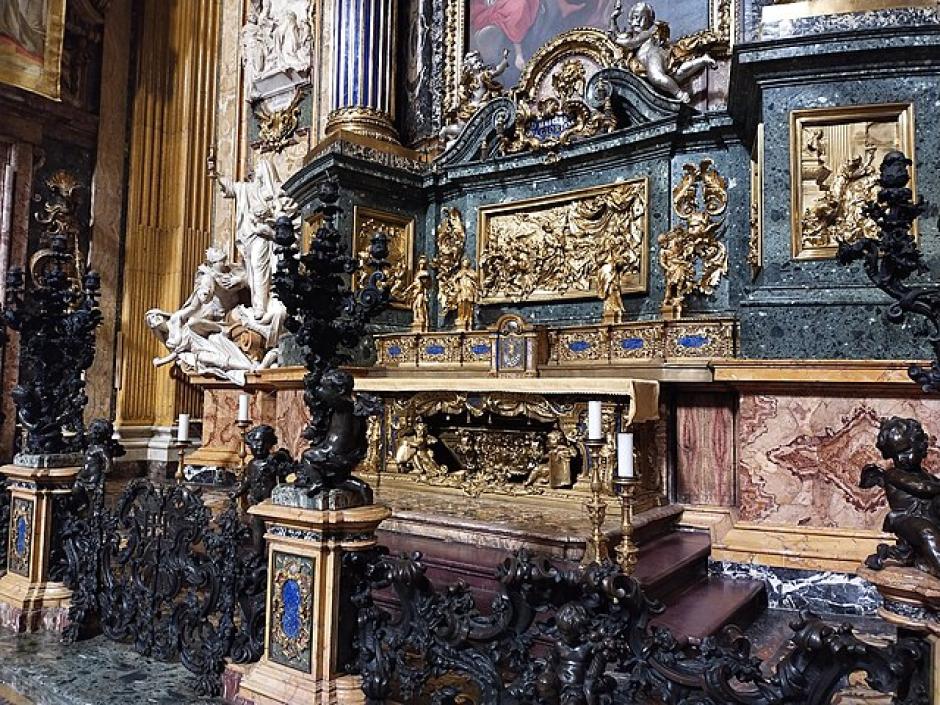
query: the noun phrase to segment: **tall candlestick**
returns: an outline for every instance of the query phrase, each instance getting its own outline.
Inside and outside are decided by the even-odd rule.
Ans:
[[[588,440],[603,440],[602,421],[602,403],[599,401],[588,401]]]
[[[178,420],[178,429],[177,440],[181,442],[189,441],[189,426],[190,418],[189,414],[184,414],[180,413]]]
[[[243,393],[239,395],[238,404],[238,409],[237,422],[243,422],[250,421],[249,410],[249,404],[250,398],[248,394]]]
[[[621,432],[617,434],[617,448],[618,456],[617,473],[618,477],[625,479],[631,479],[635,477],[634,460],[634,437],[633,433],[627,432]]]

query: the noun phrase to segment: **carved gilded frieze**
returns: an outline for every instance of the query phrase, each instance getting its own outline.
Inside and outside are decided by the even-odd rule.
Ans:
[[[550,335],[550,343],[559,362],[607,361],[609,356],[607,330],[591,329],[582,330],[560,331]]]
[[[417,363],[416,354],[418,342],[417,336],[399,335],[388,337],[377,337],[375,341],[378,361],[378,365],[386,367],[413,366]]]
[[[646,178],[617,184],[507,204],[485,206],[479,209],[478,254],[482,303],[545,301],[596,297],[597,271],[609,260],[616,261],[620,277],[620,290],[625,293],[646,292],[648,276],[648,186]]]
[[[421,336],[419,340],[418,353],[418,359],[419,365],[423,363],[440,363],[456,365],[461,362],[461,347],[459,337],[442,335],[438,336]]]
[[[373,271],[367,264],[370,258],[371,240],[375,234],[381,233],[386,236],[389,248],[389,265],[386,283],[390,289],[392,307],[405,309],[410,308],[410,303],[403,292],[411,281],[414,268],[414,219],[405,217],[360,206],[354,206],[354,252],[360,264],[353,283],[356,290],[361,289]]]
[[[731,321],[703,322],[694,320],[670,322],[665,328],[665,353],[667,358],[730,358],[735,356],[735,324]]]
[[[680,318],[686,297],[694,293],[710,295],[728,270],[727,247],[718,239],[725,225],[721,217],[727,208],[728,201],[727,182],[717,171],[710,159],[703,159],[699,165],[687,164],[683,166],[683,175],[673,192],[673,205],[677,214],[685,223],[659,236],[659,261],[665,280],[665,290],[662,310],[665,318]]]
[[[468,365],[476,363],[489,366],[492,360],[493,354],[493,340],[491,334],[485,333],[477,335],[468,335],[463,337],[463,355],[462,359],[463,363]]]
[[[621,360],[646,360],[664,357],[664,326],[657,324],[650,325],[638,324],[631,324],[627,327],[617,327],[612,329],[609,336],[610,340],[610,357],[613,362]]]
[[[913,106],[909,104],[885,104],[795,111],[791,113],[792,237],[792,254],[795,259],[834,258],[840,241],[852,242],[877,235],[878,227],[865,213],[865,204],[876,199],[878,190],[878,165],[889,151],[900,150],[914,159],[914,121]]]

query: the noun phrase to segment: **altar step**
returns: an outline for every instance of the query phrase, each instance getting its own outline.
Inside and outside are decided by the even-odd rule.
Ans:
[[[744,628],[761,613],[766,605],[765,587],[763,582],[733,579],[723,576],[707,576],[707,563],[710,551],[710,538],[704,532],[672,531],[652,538],[642,545],[635,574],[648,596],[664,603],[668,609],[653,620],[653,624],[669,628],[676,636],[700,639],[715,633],[729,623]],[[494,573],[508,554],[508,550],[476,543],[470,534],[463,542],[447,541],[380,530],[380,541],[394,553],[420,551],[429,579],[437,586],[449,585],[461,580],[471,588],[479,608],[485,612],[500,589]],[[554,562],[562,567],[575,567],[576,561],[556,558]]]

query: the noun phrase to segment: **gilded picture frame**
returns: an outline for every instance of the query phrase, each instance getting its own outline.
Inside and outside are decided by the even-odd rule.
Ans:
[[[397,294],[410,283],[414,271],[415,227],[415,219],[400,215],[357,205],[354,207],[353,248],[353,255],[362,259],[369,250],[372,235],[379,230],[383,231],[389,239],[390,263],[388,284],[391,293],[390,308],[410,309],[410,304]],[[357,291],[362,282],[362,277],[353,276],[353,289]],[[360,272],[367,274],[363,268]]]
[[[878,231],[873,221],[864,215],[864,204],[877,197],[880,163],[887,152],[898,148],[914,162],[914,107],[908,103],[882,104],[794,110],[790,115],[791,233],[791,253],[794,260],[834,259],[840,240],[853,241],[863,237],[875,237]],[[912,188],[916,189],[916,172],[912,168]]]
[[[470,46],[469,8],[471,0],[445,0],[444,47],[443,78],[444,82],[443,111],[445,115],[459,103],[459,86],[463,60]],[[722,54],[730,55],[734,41],[736,9],[736,0],[708,0],[709,27],[701,28],[712,30],[725,40],[727,48]],[[629,9],[629,3],[625,2],[625,11]],[[653,5],[655,10],[658,3],[654,0]],[[552,41],[550,36],[546,41]]]
[[[481,304],[522,303],[600,298],[595,287],[603,253],[617,252],[622,257],[623,269],[619,280],[621,294],[647,293],[649,277],[649,179],[644,177],[549,196],[481,206],[478,210],[476,248]],[[516,290],[510,292],[507,282]]]
[[[60,100],[60,83],[66,11],[66,0],[46,0],[44,18],[41,13],[43,4],[30,0],[4,0],[0,5],[0,82],[42,95],[54,100]]]

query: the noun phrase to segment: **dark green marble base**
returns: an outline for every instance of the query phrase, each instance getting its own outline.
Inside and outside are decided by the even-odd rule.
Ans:
[[[129,703],[146,703],[150,705],[221,705],[222,699],[197,697],[187,684],[191,675],[181,664],[168,664],[140,656],[128,647],[100,637],[70,645],[63,644],[56,635],[42,633],[17,636],[3,632],[0,636],[0,682],[9,684],[13,690],[39,705],[125,705]]]

